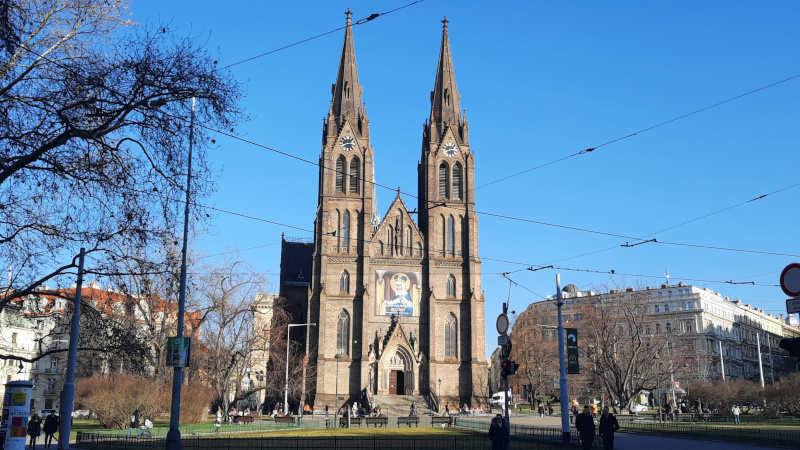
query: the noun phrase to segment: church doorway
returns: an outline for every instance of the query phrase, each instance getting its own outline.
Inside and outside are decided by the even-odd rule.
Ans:
[[[389,395],[403,395],[405,392],[405,387],[404,372],[399,370],[391,370],[389,378]]]

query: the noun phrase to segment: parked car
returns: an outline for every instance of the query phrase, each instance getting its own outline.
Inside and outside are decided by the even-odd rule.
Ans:
[[[43,418],[47,417],[49,415],[54,413],[58,413],[58,410],[54,409],[43,409],[39,411],[39,416]]]
[[[635,404],[634,407],[636,412],[641,412],[649,410],[647,409],[649,408],[645,405],[641,404]]]

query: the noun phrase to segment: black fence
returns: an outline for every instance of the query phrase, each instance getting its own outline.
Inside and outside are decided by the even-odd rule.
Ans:
[[[683,423],[679,422],[663,423],[634,422],[624,425],[620,431],[632,433],[641,433],[665,436],[705,440],[711,440],[779,447],[797,448],[800,437],[800,430],[762,429],[745,426],[704,425],[699,423]]]
[[[265,450],[282,449],[326,450],[337,449],[347,450],[362,449],[387,449],[408,450],[412,449],[453,450],[491,449],[491,443],[486,435],[454,434],[425,436],[403,435],[343,436],[289,437],[247,437],[212,435],[182,437],[181,444],[183,450],[244,450],[261,449]],[[74,447],[86,449],[131,450],[161,450],[165,448],[165,437],[142,438],[129,437],[124,435],[79,432]],[[512,439],[512,449],[539,450],[565,448],[557,442],[542,442],[524,439]]]

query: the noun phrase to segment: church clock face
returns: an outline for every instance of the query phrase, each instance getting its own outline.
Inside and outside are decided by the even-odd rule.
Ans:
[[[457,155],[458,153],[458,146],[454,143],[451,142],[444,145],[443,150],[444,155],[448,157],[453,157]]]
[[[356,146],[356,139],[351,136],[343,136],[340,140],[340,145],[342,149],[346,151],[350,151],[354,149]]]

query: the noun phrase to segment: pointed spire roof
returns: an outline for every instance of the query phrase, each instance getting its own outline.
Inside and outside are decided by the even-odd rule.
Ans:
[[[345,35],[336,82],[334,86],[332,104],[331,106],[333,115],[337,117],[345,115],[353,115],[361,109],[361,89],[358,79],[355,51],[353,42],[351,18],[352,13],[348,7],[347,13],[346,28]]]
[[[438,65],[435,86],[431,96],[432,109],[431,112],[431,122],[436,124],[449,123],[460,123],[461,118],[460,109],[460,97],[457,90],[453,64],[448,35],[448,21],[446,17],[442,20],[443,26],[443,34]]]

